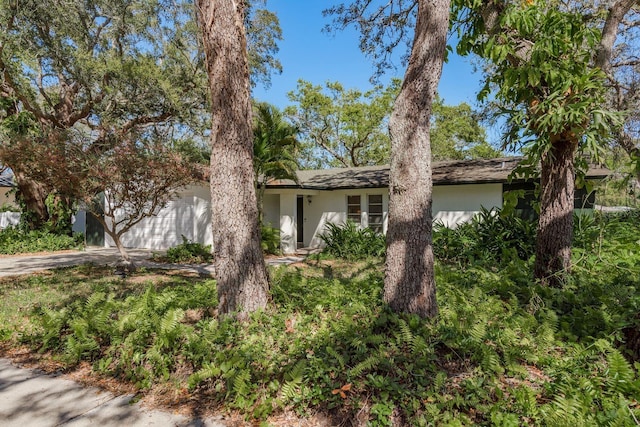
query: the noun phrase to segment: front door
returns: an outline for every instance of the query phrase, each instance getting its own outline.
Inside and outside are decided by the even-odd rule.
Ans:
[[[303,232],[304,228],[304,196],[297,196],[297,209],[296,213],[297,237],[297,248],[304,247],[304,236]]]

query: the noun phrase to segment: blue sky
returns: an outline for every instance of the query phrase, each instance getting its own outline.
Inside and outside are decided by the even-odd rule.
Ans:
[[[371,60],[361,53],[358,47],[358,33],[352,28],[329,35],[321,30],[331,19],[322,17],[322,10],[337,2],[326,0],[268,0],[267,7],[278,15],[283,33],[284,40],[280,42],[280,50],[278,57],[283,66],[283,73],[272,75],[272,86],[268,89],[258,86],[252,91],[255,99],[271,103],[281,108],[290,104],[286,94],[295,89],[298,79],[303,79],[320,86],[327,81],[338,81],[346,87],[366,90],[371,87],[369,80],[374,70]],[[463,101],[475,106],[476,94],[479,88],[480,73],[474,73],[470,59],[451,54],[448,62],[444,67],[439,92],[447,104],[457,104]],[[387,81],[392,77],[402,77],[404,71],[399,63],[396,73],[390,72],[384,77]]]

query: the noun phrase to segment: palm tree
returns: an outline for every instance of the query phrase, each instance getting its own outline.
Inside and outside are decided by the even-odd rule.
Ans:
[[[254,125],[253,129],[254,139],[254,169],[258,203],[259,218],[261,225],[263,220],[263,200],[267,182],[272,179],[290,179],[297,182],[296,171],[298,167],[295,155],[298,143],[296,137],[298,130],[293,126],[285,122],[282,115],[278,108],[267,103],[255,103],[254,108]]]

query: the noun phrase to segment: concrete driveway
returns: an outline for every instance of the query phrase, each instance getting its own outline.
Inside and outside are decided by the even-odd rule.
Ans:
[[[85,263],[93,263],[97,265],[112,265],[117,262],[120,258],[119,252],[114,248],[89,248],[84,251],[76,251],[39,255],[24,255],[0,257],[0,277],[26,274],[49,269],[79,265]],[[133,249],[128,251],[134,263],[140,266],[155,264],[149,261],[152,255],[152,251],[146,250]]]
[[[114,248],[91,247],[83,251],[72,251],[61,253],[38,255],[0,256],[0,277],[20,275],[56,268],[73,266],[85,263],[92,263],[96,265],[106,265],[113,266],[120,258],[118,250]],[[139,267],[177,269],[193,271],[203,276],[212,276],[212,265],[163,264],[150,261],[154,251],[143,249],[127,249],[133,262]],[[290,264],[303,261],[305,256],[292,256],[272,258],[266,260],[267,265],[277,266]]]

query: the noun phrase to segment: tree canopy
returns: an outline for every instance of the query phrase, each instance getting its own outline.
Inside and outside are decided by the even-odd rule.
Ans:
[[[502,153],[487,142],[485,129],[481,126],[479,117],[468,104],[464,103],[457,105],[446,105],[441,97],[437,97],[434,101],[431,122],[431,148],[433,160],[456,160],[500,157]]]
[[[301,132],[300,163],[303,168],[345,167],[388,164],[390,160],[390,141],[388,133],[389,118],[400,89],[401,81],[394,78],[388,87],[379,85],[366,92],[355,89],[346,89],[338,82],[327,82],[324,87],[300,80],[296,91],[289,93],[289,99],[296,104],[286,108],[285,113],[289,119]],[[431,145],[433,160],[447,160],[496,157],[502,154],[486,141],[486,132],[480,124],[480,119],[468,104],[447,105],[438,97],[434,100],[431,121]]]
[[[0,161],[13,169],[19,190],[29,211],[36,212],[37,225],[49,220],[44,200],[53,192],[70,202],[73,194],[64,194],[64,183],[79,178],[70,176],[77,173],[61,163],[53,175],[38,165],[39,157],[29,158],[20,153],[41,150],[64,151],[64,144],[78,145],[85,151],[107,151],[120,141],[129,139],[132,135],[151,136],[154,128],[172,128],[169,140],[178,140],[200,132],[208,120],[207,108],[206,74],[191,2],[160,0],[93,0],[82,2],[27,0],[0,2],[0,127],[3,136],[0,148]],[[269,73],[280,66],[274,56],[280,36],[278,18],[258,7],[260,2],[253,2],[244,24],[256,35],[250,39],[249,50],[252,60],[254,81],[268,81]],[[41,148],[26,149],[26,145],[37,145]],[[36,169],[42,172],[38,177],[31,173]]]
[[[388,162],[389,152],[388,119],[400,87],[400,81],[396,79],[387,87],[377,86],[365,92],[355,89],[346,89],[338,82],[327,82],[324,87],[299,79],[297,89],[288,95],[290,100],[296,104],[285,109],[285,114],[300,131],[300,163],[303,168],[345,167],[373,165]]]

